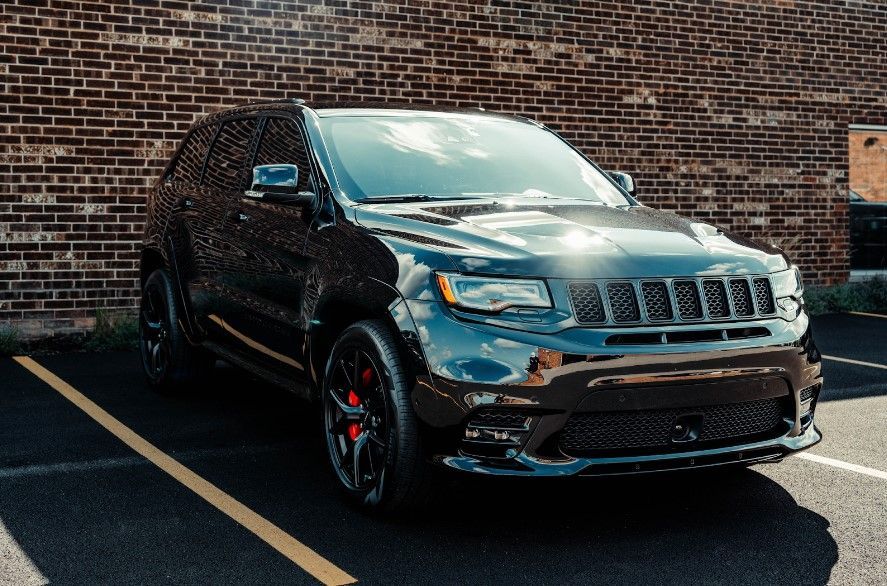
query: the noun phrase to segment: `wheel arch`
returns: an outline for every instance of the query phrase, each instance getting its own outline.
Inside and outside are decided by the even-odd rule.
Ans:
[[[402,300],[395,300],[391,307],[382,307],[356,302],[352,299],[331,295],[320,300],[310,321],[307,338],[310,375],[314,392],[318,393],[322,386],[328,359],[335,343],[347,327],[361,321],[370,319],[382,321],[394,336],[409,374],[413,375],[425,368],[423,364],[417,364],[416,353],[410,340],[415,337],[411,331],[412,321],[405,330],[400,324],[404,321],[395,315],[404,311]]]

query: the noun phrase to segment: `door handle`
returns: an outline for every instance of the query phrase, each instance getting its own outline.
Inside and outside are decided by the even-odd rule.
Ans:
[[[180,202],[181,207],[185,209],[189,209],[193,208],[194,204],[194,202],[191,198],[187,197],[184,197]]]
[[[250,218],[250,216],[242,212],[236,212],[234,215],[234,220],[239,223],[247,222]]]

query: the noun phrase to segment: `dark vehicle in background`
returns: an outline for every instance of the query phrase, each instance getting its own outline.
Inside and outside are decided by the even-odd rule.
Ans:
[[[205,117],[193,126],[152,191],[142,258],[141,350],[146,377],[157,390],[171,392],[203,383],[201,376],[219,357],[320,403],[330,464],[345,495],[369,507],[390,511],[422,505],[434,484],[432,471],[445,468],[487,475],[571,476],[620,474],[775,461],[821,440],[812,420],[821,383],[820,358],[811,335],[799,272],[782,252],[704,224],[637,204],[630,175],[605,173],[555,133],[528,119],[473,110],[432,110],[409,107],[310,107],[298,100],[244,106]]]
[[[858,192],[850,190],[850,260],[852,269],[887,269],[887,201],[866,201]]]

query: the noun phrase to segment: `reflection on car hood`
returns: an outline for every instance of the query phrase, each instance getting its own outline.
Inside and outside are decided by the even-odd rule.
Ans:
[[[576,200],[544,200],[528,199],[482,199],[467,201],[361,205],[356,208],[358,222],[375,231],[440,249],[448,255],[460,271],[559,278],[603,278],[749,274],[760,274],[788,268],[787,259],[779,250],[670,213],[640,206],[617,208]]]

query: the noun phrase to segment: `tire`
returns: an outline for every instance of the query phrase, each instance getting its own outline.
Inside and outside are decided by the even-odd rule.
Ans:
[[[179,322],[178,309],[171,279],[165,270],[157,269],[149,276],[143,288],[139,319],[139,343],[142,365],[149,385],[158,392],[167,394],[185,390],[208,374],[215,361],[214,357],[204,349],[193,346],[186,339]]]
[[[339,485],[347,499],[367,510],[396,514],[423,508],[430,500],[433,484],[433,473],[422,449],[419,424],[410,401],[410,381],[393,335],[381,320],[368,320],[356,323],[345,330],[335,344],[327,364],[322,388],[323,428],[330,462]]]

